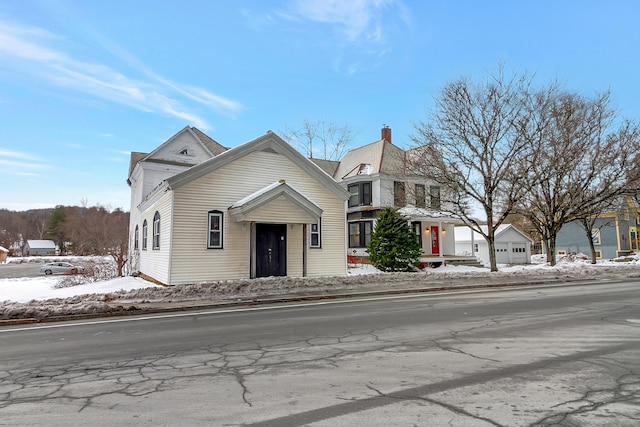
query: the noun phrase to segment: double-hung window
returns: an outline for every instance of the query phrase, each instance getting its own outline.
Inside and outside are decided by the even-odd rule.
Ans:
[[[398,207],[402,207],[406,205],[405,183],[400,181],[394,181],[394,206]]]
[[[156,250],[160,249],[160,215],[158,211],[156,211],[154,215],[153,222],[153,249]]]
[[[319,220],[315,223],[310,224],[310,248],[320,248],[321,246],[321,219],[317,219]]]
[[[361,182],[348,185],[348,192],[350,193],[350,197],[348,203],[348,207],[362,206],[366,206],[371,205],[372,201],[371,190],[371,182]]]
[[[214,249],[223,249],[223,214],[221,211],[213,210],[208,212],[208,227],[207,248]]]
[[[440,187],[436,186],[431,186],[430,189],[430,208],[436,210],[442,209],[441,208],[441,200]]]
[[[415,184],[415,193],[416,207],[423,208],[427,207],[426,206],[426,196],[425,185],[423,184]]]
[[[138,250],[139,248],[139,227],[140,226],[136,225],[134,235],[134,250]]]
[[[356,222],[349,222],[349,248],[364,248],[368,247],[371,238],[372,226],[372,221],[360,221]]]
[[[146,218],[143,222],[142,229],[142,250],[147,250],[147,246],[148,226]]]

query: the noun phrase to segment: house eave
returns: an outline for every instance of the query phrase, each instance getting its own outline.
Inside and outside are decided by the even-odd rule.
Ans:
[[[318,166],[305,157],[285,142],[273,132],[269,132],[245,144],[227,151],[219,155],[190,168],[167,179],[167,182],[170,188],[176,189],[215,170],[239,159],[255,151],[267,151],[271,150],[288,158],[304,171],[317,180],[338,197],[346,201],[350,196],[348,192],[344,189],[330,176]]]

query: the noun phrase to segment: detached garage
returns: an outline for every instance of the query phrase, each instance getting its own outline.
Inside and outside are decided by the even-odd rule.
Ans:
[[[504,224],[499,226],[495,233],[496,259],[498,264],[531,264],[531,245],[533,241],[521,231],[511,224]],[[472,255],[477,257],[482,263],[486,265],[490,263],[489,256],[488,243],[480,233],[473,231],[468,227],[464,226],[455,228],[455,236],[456,254],[461,255]],[[486,233],[487,227],[482,225],[482,230]]]

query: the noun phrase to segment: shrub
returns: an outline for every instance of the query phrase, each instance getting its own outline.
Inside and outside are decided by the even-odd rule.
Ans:
[[[385,272],[394,271],[415,271],[418,264],[422,249],[419,244],[414,233],[409,225],[407,220],[395,210],[388,208],[380,212],[374,229],[371,237],[371,241],[368,249],[370,262],[380,270]]]

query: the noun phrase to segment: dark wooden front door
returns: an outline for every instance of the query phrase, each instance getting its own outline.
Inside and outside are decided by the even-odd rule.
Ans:
[[[256,277],[282,276],[286,276],[286,225],[282,224],[256,224]]]

